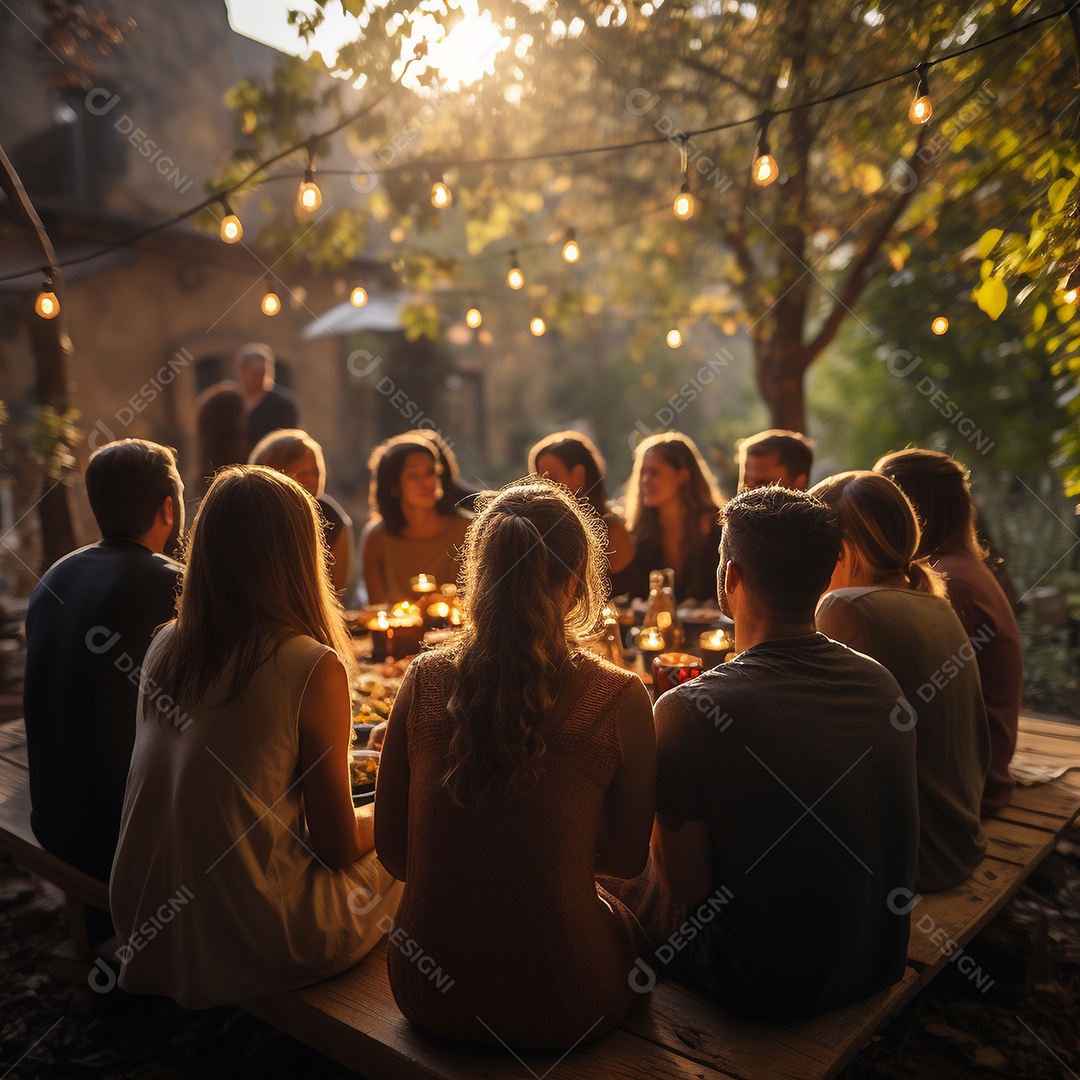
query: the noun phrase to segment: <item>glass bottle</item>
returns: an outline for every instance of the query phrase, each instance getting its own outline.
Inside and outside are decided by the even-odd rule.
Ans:
[[[670,568],[655,569],[650,572],[650,591],[642,626],[642,632],[655,627],[663,637],[665,650],[675,649],[685,641],[685,635],[678,618],[674,592],[674,570]]]

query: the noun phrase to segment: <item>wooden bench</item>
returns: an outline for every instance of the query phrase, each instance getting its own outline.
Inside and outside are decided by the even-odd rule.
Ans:
[[[388,984],[385,942],[351,970],[308,988],[243,1003],[247,1011],[371,1080],[422,1078],[519,1080],[529,1072],[541,1080],[558,1065],[559,1080],[616,1076],[627,1079],[710,1080],[714,1078],[811,1080],[836,1076],[871,1035],[957,957],[955,946],[965,946],[1006,904],[1080,812],[1080,776],[1075,772],[1051,784],[1017,790],[1012,802],[996,817],[984,823],[988,839],[987,856],[969,879],[952,890],[924,897],[913,910],[907,970],[902,981],[866,1001],[797,1024],[776,1025],[732,1019],[705,998],[669,981],[661,981],[612,1032],[565,1055],[515,1055],[505,1049],[460,1048],[433,1039],[401,1017]],[[0,849],[65,892],[76,912],[88,904],[108,910],[105,886],[43,852],[29,830],[28,784],[22,723],[0,724]],[[1063,756],[1080,754],[1080,727],[1024,719],[1018,750]]]
[[[65,894],[65,913],[69,934],[79,954],[84,957],[90,955],[87,927],[87,906],[109,912],[107,884],[94,878],[64,862],[41,847],[30,827],[30,801],[24,726],[21,720],[14,720],[0,725],[0,851],[10,855],[16,863],[59,888]]]
[[[1080,812],[1080,774],[1075,772],[1052,784],[1018,789],[1010,806],[984,824],[988,840],[987,856],[968,880],[949,891],[926,896],[913,909],[907,971],[899,983],[868,1000],[797,1024],[777,1025],[732,1019],[706,999],[670,981],[659,982],[612,1032],[565,1055],[514,1055],[506,1049],[459,1048],[430,1037],[401,1017],[388,984],[385,941],[360,964],[339,976],[293,992],[243,1003],[249,1012],[371,1080],[422,1078],[520,1080],[529,1073],[541,1080],[558,1065],[558,1080],[594,1077],[765,1080],[835,1078],[871,1035],[949,964],[961,960],[956,948],[964,946],[1001,910]],[[1050,753],[1066,745],[1074,756],[1080,753],[1080,726],[1023,720],[1019,749]],[[975,968],[968,976],[975,986],[994,977]]]

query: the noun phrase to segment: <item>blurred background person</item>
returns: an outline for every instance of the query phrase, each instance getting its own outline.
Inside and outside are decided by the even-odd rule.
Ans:
[[[813,459],[814,442],[799,432],[781,429],[770,429],[741,440],[737,447],[739,466],[739,492],[775,484],[793,490],[807,490]]]
[[[657,434],[642,440],[636,448],[625,500],[626,526],[636,545],[633,561],[619,577],[632,597],[648,597],[650,570],[671,567],[675,572],[675,592],[678,599],[715,602],[720,530],[718,516],[724,501],[713,476],[693,441],[679,432]]]
[[[893,480],[909,498],[922,525],[918,556],[928,558],[931,565],[945,577],[948,599],[970,639],[979,643],[976,657],[989,724],[991,755],[982,802],[982,815],[989,815],[1008,803],[1015,785],[1008,766],[1015,751],[1023,685],[1023,659],[1018,625],[1009,600],[989,566],[990,552],[980,543],[976,530],[976,509],[970,493],[970,474],[964,466],[944,453],[913,448],[884,455],[875,465],[873,470]]]
[[[894,726],[915,729],[920,831],[917,888],[923,891],[946,890],[966,878],[983,858],[987,842],[980,826],[980,805],[989,757],[989,734],[978,674],[966,632],[945,598],[944,579],[918,554],[920,537],[918,519],[903,492],[886,477],[867,471],[841,473],[819,483],[809,492],[839,512],[843,530],[841,553],[828,590],[818,604],[816,622],[819,632],[877,660],[893,674],[904,694],[893,713]]]
[[[351,518],[337,502],[325,493],[326,469],[321,445],[301,429],[282,429],[265,436],[255,447],[250,456],[250,464],[261,465],[278,470],[296,481],[317,500],[322,516],[324,536],[331,558],[331,573],[334,587],[339,596],[345,593],[350,583],[352,570],[353,526]]]
[[[416,657],[406,676],[388,724],[376,797],[377,852],[387,870],[406,882],[399,921],[456,979],[452,993],[445,993],[400,949],[388,950],[389,978],[395,998],[406,1017],[442,1037],[470,1042],[502,1040],[519,1048],[567,1049],[589,1034],[593,1038],[616,1024],[638,996],[627,977],[646,940],[630,911],[595,883],[597,872],[626,879],[640,872],[647,857],[654,802],[655,742],[649,696],[637,676],[595,657],[581,645],[596,626],[605,599],[602,531],[589,506],[556,484],[533,479],[512,484],[491,498],[471,524],[464,553],[465,624],[448,645]]]
[[[438,585],[456,583],[458,575],[458,551],[470,521],[461,511],[441,512],[438,505],[443,496],[437,452],[431,442],[411,432],[388,439],[376,448],[369,461],[371,476],[369,495],[370,519],[363,536],[363,572],[369,603],[382,605],[412,598],[412,579],[422,573],[433,575]]]
[[[293,393],[275,384],[275,358],[273,350],[266,343],[250,343],[241,347],[236,356],[237,376],[246,411],[246,430],[249,452],[264,436],[277,429],[296,429],[299,425],[299,407]]]
[[[161,629],[147,654],[117,855],[109,889],[119,943],[126,947],[167,898],[194,894],[194,902],[159,932],[126,949],[119,984],[128,992],[169,995],[187,1008],[202,1008],[293,989],[328,977],[354,965],[377,943],[400,895],[400,888],[377,861],[371,807],[353,808],[348,747],[352,730],[349,676],[355,665],[348,631],[326,576],[317,504],[297,483],[272,469],[241,465],[220,472],[199,508],[187,552],[187,572],[176,619]]]
[[[196,419],[200,485],[198,495],[205,494],[215,472],[224,466],[245,463],[249,455],[246,415],[244,400],[237,383],[225,380],[208,387],[198,398]]]
[[[615,587],[617,575],[630,565],[634,554],[634,543],[621,517],[614,512],[608,502],[605,478],[606,464],[598,449],[587,436],[577,431],[569,430],[551,434],[535,444],[529,452],[528,467],[531,474],[546,476],[561,484],[578,497],[587,500],[607,527],[607,558],[613,593],[620,592]]]

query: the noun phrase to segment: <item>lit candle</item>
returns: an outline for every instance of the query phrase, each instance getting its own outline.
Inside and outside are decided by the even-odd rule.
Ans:
[[[426,594],[434,592],[439,588],[434,576],[426,573],[421,573],[411,579],[410,584],[413,592],[419,594]]]
[[[713,668],[726,660],[728,654],[733,648],[733,644],[723,628],[701,633],[699,639],[699,645],[706,667]]]

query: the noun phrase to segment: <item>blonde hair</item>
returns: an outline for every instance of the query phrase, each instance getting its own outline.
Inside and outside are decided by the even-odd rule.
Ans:
[[[322,494],[325,486],[326,474],[325,461],[321,445],[306,432],[300,429],[279,429],[269,433],[258,442],[250,453],[248,463],[252,465],[260,465],[283,472],[306,453],[311,452],[314,456],[319,477],[318,494]]]
[[[911,503],[899,487],[885,476],[865,470],[837,474],[820,482],[808,493],[835,509],[840,515],[844,539],[849,542],[858,565],[867,573],[875,584],[899,576],[904,576],[910,589],[928,593],[944,598],[946,594],[944,578],[930,566],[928,559],[918,557],[920,526]]]
[[[317,503],[298,483],[279,472],[262,466],[230,466],[219,471],[203,500],[187,539],[185,579],[178,603],[175,634],[159,657],[152,676],[181,711],[199,703],[219,678],[229,672],[224,701],[232,701],[243,693],[256,668],[292,637],[306,635],[333,649],[348,671],[355,672],[355,661],[342,610],[333,588]],[[167,699],[159,693],[153,701]]]
[[[536,781],[545,746],[538,729],[557,697],[562,665],[597,626],[607,592],[604,525],[589,505],[574,499],[563,487],[539,477],[510,484],[488,499],[470,525],[464,543],[461,578],[465,617],[462,631],[445,648],[452,662],[447,710],[454,724],[447,769],[441,781],[456,806],[479,805],[529,789]],[[563,605],[568,596],[572,603],[564,616]]]

